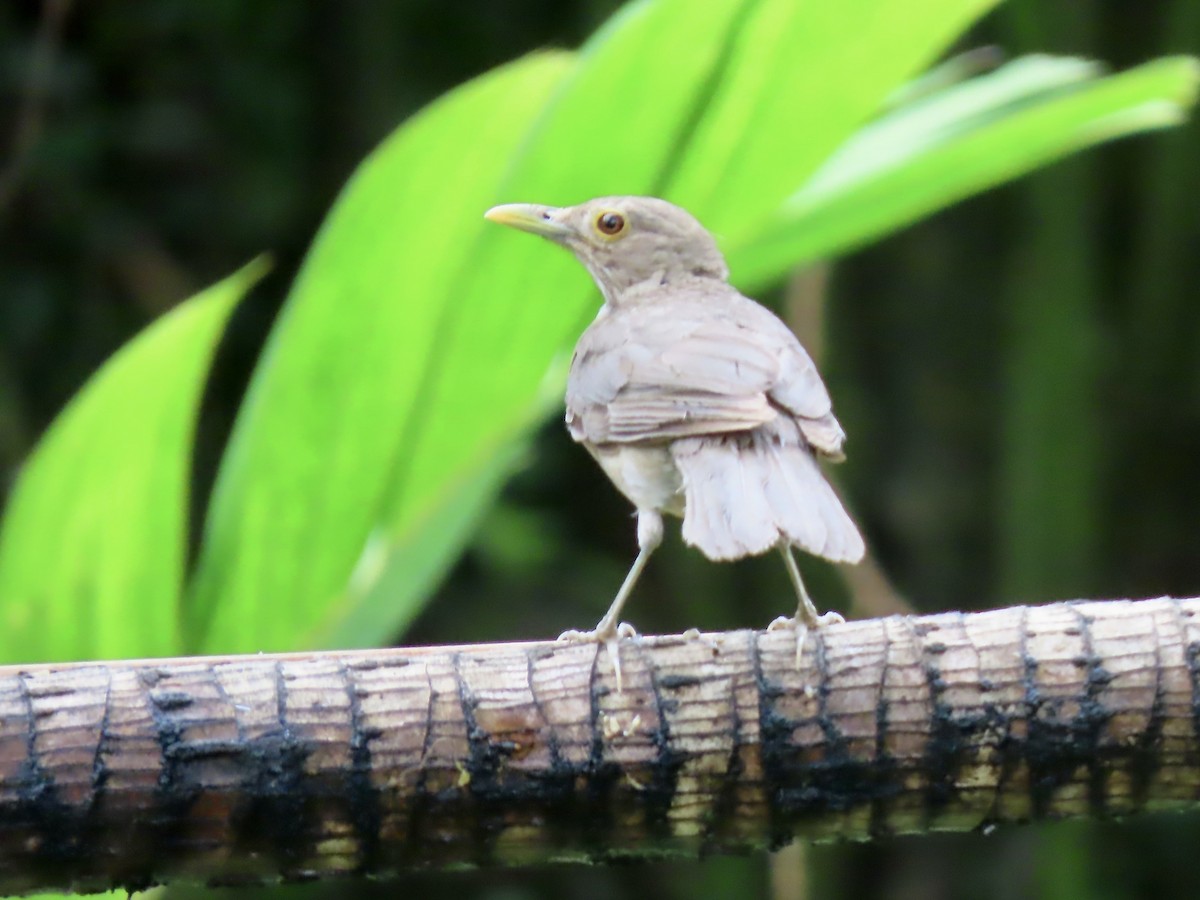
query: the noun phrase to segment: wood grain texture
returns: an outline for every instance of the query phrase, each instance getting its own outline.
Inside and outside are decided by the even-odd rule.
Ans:
[[[1200,797],[1200,599],[1091,602],[849,622],[809,636],[800,671],[789,633],[740,632],[646,638],[622,644],[623,690],[617,692],[608,656],[594,647],[535,643],[0,668],[0,892],[145,886],[180,880],[222,884],[387,873],[414,868],[701,855],[783,845],[790,840],[866,839],[902,832],[977,829],[1041,819],[1194,808]]]

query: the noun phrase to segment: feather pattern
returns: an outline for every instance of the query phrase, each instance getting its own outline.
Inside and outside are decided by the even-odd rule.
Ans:
[[[864,541],[837,496],[824,477],[811,450],[802,439],[796,426],[781,419],[768,426],[743,434],[682,439],[671,444],[671,451],[680,475],[684,497],[683,540],[717,561],[759,554],[783,542],[837,562],[858,562],[865,552]]]
[[[844,433],[833,414],[829,395],[810,357],[789,329],[773,314],[723,282],[699,278],[670,285],[628,291],[619,307],[605,310],[578,341],[567,386],[567,422],[574,439],[591,443],[664,441],[703,434],[720,434],[752,430],[770,422],[781,412],[794,419],[808,442],[820,453],[840,459]]]

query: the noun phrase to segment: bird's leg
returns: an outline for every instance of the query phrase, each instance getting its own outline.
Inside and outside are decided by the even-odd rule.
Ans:
[[[797,647],[796,652],[796,667],[800,668],[804,642],[809,629],[842,622],[844,618],[838,613],[833,611],[823,614],[819,614],[804,585],[798,565],[793,555],[790,544],[780,543],[779,548],[798,599],[798,608],[794,617],[779,617],[768,624],[768,630],[779,630],[785,628],[794,628],[796,632]]]
[[[612,660],[619,690],[621,685],[619,638],[636,636],[634,629],[626,623],[618,624],[619,615],[653,552],[661,543],[663,532],[662,514],[653,510],[639,510],[637,528],[639,552],[610,607],[594,629],[590,631],[565,631],[557,640],[564,642],[580,642],[603,643],[608,651]]]

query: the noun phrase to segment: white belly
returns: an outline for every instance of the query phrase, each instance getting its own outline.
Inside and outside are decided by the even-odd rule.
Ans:
[[[606,445],[602,447],[588,447],[610,479],[638,510],[658,510],[682,517],[684,508],[681,477],[667,446]]]

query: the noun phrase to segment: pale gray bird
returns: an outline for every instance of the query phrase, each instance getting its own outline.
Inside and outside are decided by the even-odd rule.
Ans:
[[[862,537],[818,467],[817,455],[841,461],[844,433],[832,412],[830,397],[809,355],[780,318],[728,284],[728,267],[712,236],[687,211],[655,197],[601,197],[567,209],[521,203],[499,206],[485,213],[488,219],[548,238],[572,251],[593,277],[603,296],[603,307],[576,344],[566,391],[566,422],[572,438],[583,444],[637,511],[638,555],[609,609],[592,632],[566,632],[562,639],[604,642],[614,654],[618,636],[633,630],[617,623],[620,612],[663,533],[663,512],[682,517],[683,540],[714,560],[731,560],[779,548],[799,600],[795,618],[778,618],[770,627],[796,627],[799,653],[807,627],[841,620],[835,613],[819,616],[805,589],[791,549],[793,545],[835,562],[858,562],[865,552]]]

